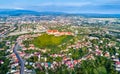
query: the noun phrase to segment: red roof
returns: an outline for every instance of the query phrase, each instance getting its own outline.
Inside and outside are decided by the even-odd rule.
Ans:
[[[116,64],[119,65],[120,65],[120,62],[117,61]]]
[[[73,34],[71,32],[67,32],[69,34]]]
[[[58,32],[58,30],[47,30],[47,32]]]
[[[51,30],[54,32],[58,32],[58,30]]]
[[[47,30],[47,33],[56,33],[56,32],[61,35],[72,35],[72,33],[70,32],[60,32],[57,30]]]
[[[47,30],[47,32],[53,32],[51,30]]]

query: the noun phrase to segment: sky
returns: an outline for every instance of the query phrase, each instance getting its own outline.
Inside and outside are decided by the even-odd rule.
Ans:
[[[32,10],[42,12],[47,12],[45,11],[50,12],[48,11],[53,12],[59,12],[74,13],[97,13],[112,14],[120,14],[120,0],[0,0],[0,9],[17,9]]]

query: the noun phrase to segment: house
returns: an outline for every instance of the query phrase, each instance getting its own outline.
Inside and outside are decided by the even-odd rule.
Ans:
[[[120,68],[120,61],[116,61],[118,62],[115,62],[115,66]]]
[[[58,31],[59,30],[47,30],[47,34],[56,34]]]
[[[73,35],[73,33],[69,32],[60,32],[57,30],[47,30],[47,32],[46,33],[50,35],[51,35],[51,34],[56,36],[67,35]]]
[[[37,73],[33,70],[26,70],[24,74],[35,74]]]
[[[120,60],[117,58],[113,58],[113,61],[118,62]]]
[[[95,52],[96,55],[101,55],[102,57],[102,51],[98,49],[96,49]]]
[[[120,61],[116,61],[118,62],[115,62],[115,69],[118,71],[120,71]]]
[[[106,57],[110,57],[110,53],[108,52],[109,51],[105,52],[104,56]]]
[[[0,60],[0,64],[4,64],[3,60]]]

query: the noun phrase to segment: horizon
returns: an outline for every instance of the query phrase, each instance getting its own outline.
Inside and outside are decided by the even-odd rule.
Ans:
[[[49,0],[40,1],[38,0],[35,1],[31,0],[32,1],[25,0],[27,1],[21,0],[22,1],[16,0],[6,0],[8,1],[1,0],[0,3],[0,9],[13,9],[24,10],[28,10],[40,12],[56,12],[71,13],[89,13],[94,14],[92,13],[105,14],[120,14],[120,1],[118,0],[114,0],[108,1],[110,0],[104,0],[104,3],[103,1],[93,0],[90,1],[86,0],[65,0],[67,1],[59,0],[51,0],[53,1]]]
[[[34,10],[22,9],[11,9],[13,8],[9,9],[5,9],[7,8],[1,9],[0,7],[0,13],[1,11],[1,10],[5,12],[8,11],[14,12],[15,11],[27,11],[40,13],[57,13],[70,14],[89,14],[87,15],[91,14],[95,14],[96,16],[96,14],[105,15],[113,15],[111,14],[116,15],[120,15],[120,13],[93,13],[95,12],[91,13],[87,12],[89,13],[79,13],[75,12],[73,13],[60,11],[38,11]]]

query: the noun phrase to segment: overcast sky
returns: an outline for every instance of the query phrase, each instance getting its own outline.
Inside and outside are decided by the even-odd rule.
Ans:
[[[75,13],[110,13],[108,14],[112,13],[119,14],[120,12],[120,0],[0,0],[0,9],[23,9],[30,10],[41,11],[41,12],[45,11],[60,12]]]

